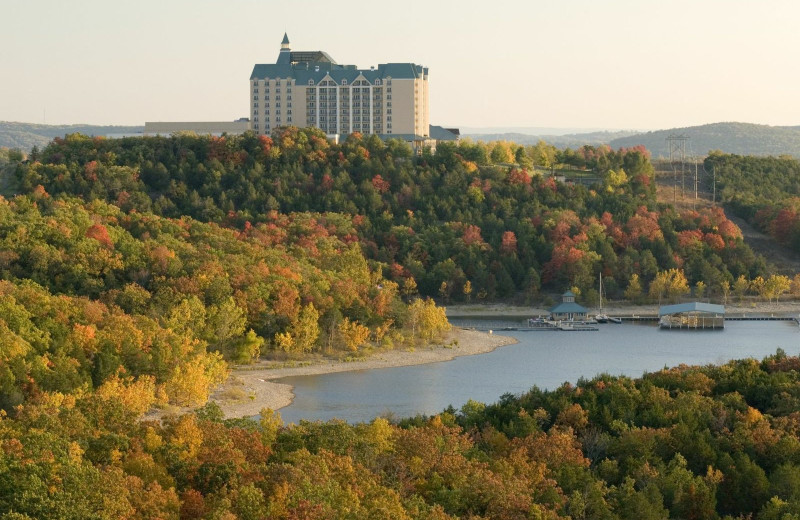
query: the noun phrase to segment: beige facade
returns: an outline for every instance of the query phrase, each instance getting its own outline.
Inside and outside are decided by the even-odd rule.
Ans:
[[[428,69],[412,63],[392,63],[361,70],[352,65],[340,65],[322,51],[294,52],[290,50],[288,39],[285,35],[276,64],[256,65],[250,79],[250,109],[251,127],[257,134],[269,134],[276,127],[286,125],[318,127],[328,134],[346,135],[355,132],[399,137],[409,139],[429,137]]]

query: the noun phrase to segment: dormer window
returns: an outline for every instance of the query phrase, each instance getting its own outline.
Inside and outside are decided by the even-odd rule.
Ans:
[[[341,84],[344,86],[346,86],[348,82],[347,81],[346,79],[343,79]]]
[[[381,81],[380,79],[376,79],[375,81],[375,85],[381,85]]]
[[[314,81],[313,79],[309,79],[308,84],[310,86],[314,86]]]

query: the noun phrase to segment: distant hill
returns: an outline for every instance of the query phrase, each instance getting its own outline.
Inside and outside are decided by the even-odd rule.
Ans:
[[[541,140],[559,148],[576,148],[586,144],[593,145],[608,144],[613,140],[635,135],[635,131],[595,131],[593,132],[577,133],[561,135],[551,134],[533,134],[522,132],[474,133],[466,133],[462,132],[462,136],[478,141],[510,141],[521,145],[535,144]]]
[[[91,136],[104,136],[124,134],[135,134],[143,132],[144,126],[104,126],[80,124],[70,125],[52,125],[12,122],[0,121],[0,147],[15,148],[28,152],[35,144],[41,148],[51,141],[54,137],[62,137],[67,134],[76,132]]]
[[[698,126],[655,131],[613,139],[609,144],[613,148],[628,147],[643,145],[649,150],[654,158],[670,156],[666,138],[672,134],[689,136],[685,152],[690,155],[705,156],[711,150],[720,150],[726,153],[741,155],[771,156],[790,155],[800,158],[800,126],[773,126],[731,122],[724,122]]]
[[[560,148],[577,148],[585,144],[594,145],[609,144],[613,149],[643,145],[649,150],[654,158],[669,156],[666,138],[672,134],[688,135],[687,151],[689,155],[704,156],[711,150],[720,150],[727,153],[742,155],[767,156],[790,155],[800,158],[800,126],[771,126],[746,123],[726,122],[689,127],[652,131],[642,133],[620,130],[611,131],[607,130],[562,134],[555,133],[558,129],[534,128],[463,129],[462,136],[481,141],[509,141],[521,144],[535,144],[541,140]],[[143,132],[144,126],[105,126],[81,124],[67,125],[50,125],[0,121],[0,147],[17,148],[27,152],[35,145],[43,147],[55,137],[62,137],[66,134],[78,132],[90,136],[106,136],[138,134]]]

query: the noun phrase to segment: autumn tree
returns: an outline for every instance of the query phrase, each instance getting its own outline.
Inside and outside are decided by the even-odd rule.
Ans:
[[[356,351],[366,342],[370,335],[370,329],[356,321],[352,321],[348,318],[344,318],[339,324],[338,329],[342,339],[345,348],[350,351]]]
[[[724,279],[719,282],[719,287],[722,298],[723,304],[727,304],[730,293],[731,287],[730,280]]]
[[[770,302],[773,298],[776,304],[782,295],[789,291],[791,288],[791,280],[786,276],[773,274],[765,281],[764,288],[764,293]]]
[[[432,341],[441,337],[443,333],[449,331],[451,327],[447,319],[444,309],[436,306],[432,299],[417,299],[409,306],[408,313],[407,326],[411,329],[412,337],[421,339],[425,341]]]
[[[666,296],[673,301],[690,292],[687,280],[683,271],[678,269],[672,269],[659,272],[651,283],[649,291],[650,298],[657,299],[660,305],[662,297]]]
[[[627,287],[624,294],[626,299],[632,302],[637,303],[641,302],[642,292],[642,288],[638,273],[632,274]]]
[[[741,275],[734,281],[733,290],[737,298],[737,300],[741,302],[744,296],[750,287],[750,282],[745,275]]]
[[[701,299],[704,297],[707,285],[701,280],[695,284],[695,297],[699,299]]]
[[[795,275],[792,279],[791,283],[790,292],[792,296],[796,298],[800,297],[800,273]]]
[[[463,289],[463,293],[467,302],[471,301],[470,300],[472,292],[472,286],[471,282],[468,280],[464,283]]]

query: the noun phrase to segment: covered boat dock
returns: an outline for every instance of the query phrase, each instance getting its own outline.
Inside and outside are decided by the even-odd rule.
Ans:
[[[724,323],[725,309],[723,305],[712,304],[697,302],[687,303],[663,306],[659,310],[659,323],[661,328],[666,329],[688,329],[692,330],[715,329],[724,329]]]

